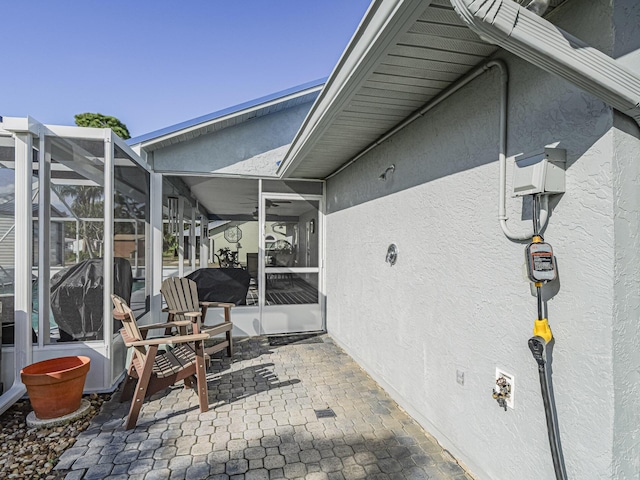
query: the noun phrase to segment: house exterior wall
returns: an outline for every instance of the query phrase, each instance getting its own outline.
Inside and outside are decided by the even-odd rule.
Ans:
[[[614,228],[615,252],[613,330],[613,388],[614,394],[613,479],[637,478],[640,474],[640,325],[637,318],[640,307],[640,239],[638,233],[640,229],[640,164],[638,160],[640,149],[640,130],[637,124],[621,114],[616,114],[614,118],[614,157],[612,162],[614,197]]]
[[[195,138],[188,142],[179,143],[153,152],[153,163],[155,171],[170,172],[186,172],[270,176],[275,174],[279,162],[283,159],[288,147],[312,104],[308,102],[294,107],[248,121],[239,125]]]
[[[536,365],[527,346],[536,314],[536,301],[524,272],[524,243],[511,242],[503,235],[498,222],[498,73],[490,71],[327,182],[327,327],[330,334],[423,425],[480,479],[496,480],[554,478]],[[561,440],[569,478],[636,478],[640,472],[637,437],[640,411],[638,368],[639,251],[637,243],[639,201],[637,154],[640,144],[637,125],[613,111],[600,101],[557,78],[505,53],[501,55],[510,69],[508,137],[508,156],[531,152],[552,144],[567,151],[566,193],[551,198],[552,214],[543,237],[552,245],[558,261],[559,281],[544,288],[549,320],[555,336],[552,371]],[[589,0],[583,8],[557,13],[554,22],[610,54],[614,46],[611,22],[613,6],[602,0]],[[515,376],[515,409],[504,412],[491,396],[497,366]],[[530,201],[508,197],[509,226],[516,232],[531,229]],[[398,263],[391,268],[384,260],[388,244],[396,242],[400,251]],[[377,177],[392,163],[396,170],[385,183]],[[464,372],[464,386],[456,382],[457,372]]]

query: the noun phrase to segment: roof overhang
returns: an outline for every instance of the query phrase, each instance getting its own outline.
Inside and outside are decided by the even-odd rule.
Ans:
[[[640,77],[622,67],[617,61],[576,39],[548,21],[523,8],[519,3],[507,0],[374,0],[360,26],[308,115],[278,171],[283,177],[326,179],[394,133],[431,103],[435,103],[458,81],[487,61],[498,49],[498,45],[537,66],[560,76],[591,93],[627,115],[639,120]],[[552,10],[565,0],[551,0],[551,9],[547,11],[547,18],[553,18]]]
[[[126,142],[137,150],[144,150],[148,152],[166,147],[174,144],[191,140],[196,137],[221,130],[225,128],[241,124],[250,120],[306,103],[314,101],[322,88],[325,78],[298,86],[221,110],[130,139]]]

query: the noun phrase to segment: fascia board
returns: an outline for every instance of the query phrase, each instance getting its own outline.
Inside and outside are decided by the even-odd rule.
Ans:
[[[371,5],[324,87],[320,95],[310,110],[277,172],[279,176],[286,177],[300,164],[305,156],[313,147],[335,118],[348,103],[371,73],[382,60],[389,47],[393,45],[398,35],[404,32],[425,10],[432,1],[412,0],[376,0]]]

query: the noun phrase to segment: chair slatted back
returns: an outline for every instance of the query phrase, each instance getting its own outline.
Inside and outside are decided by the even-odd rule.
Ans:
[[[186,312],[196,312],[200,311],[197,288],[197,284],[192,280],[186,278],[170,277],[163,282],[161,288],[161,292],[167,304],[167,307],[171,310]],[[175,315],[172,320],[185,320],[184,316],[180,315]]]
[[[134,314],[124,299],[112,293],[111,297],[114,305],[113,316],[123,323],[123,328],[120,332],[123,338],[125,345],[129,346],[132,341],[139,341],[144,339],[138,327]],[[137,346],[135,349],[141,361],[144,363],[147,352],[146,348],[142,346]]]

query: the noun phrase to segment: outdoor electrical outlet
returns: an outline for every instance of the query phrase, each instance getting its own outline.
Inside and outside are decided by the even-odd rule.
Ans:
[[[464,371],[460,370],[457,370],[456,373],[456,379],[457,383],[463,386],[464,384],[464,378],[465,374]]]
[[[502,389],[508,391],[508,394],[504,396],[506,406],[513,409],[514,407],[515,378],[512,374],[508,373],[501,369],[497,367],[495,377],[494,392],[498,392]],[[498,386],[502,384],[502,387]]]

